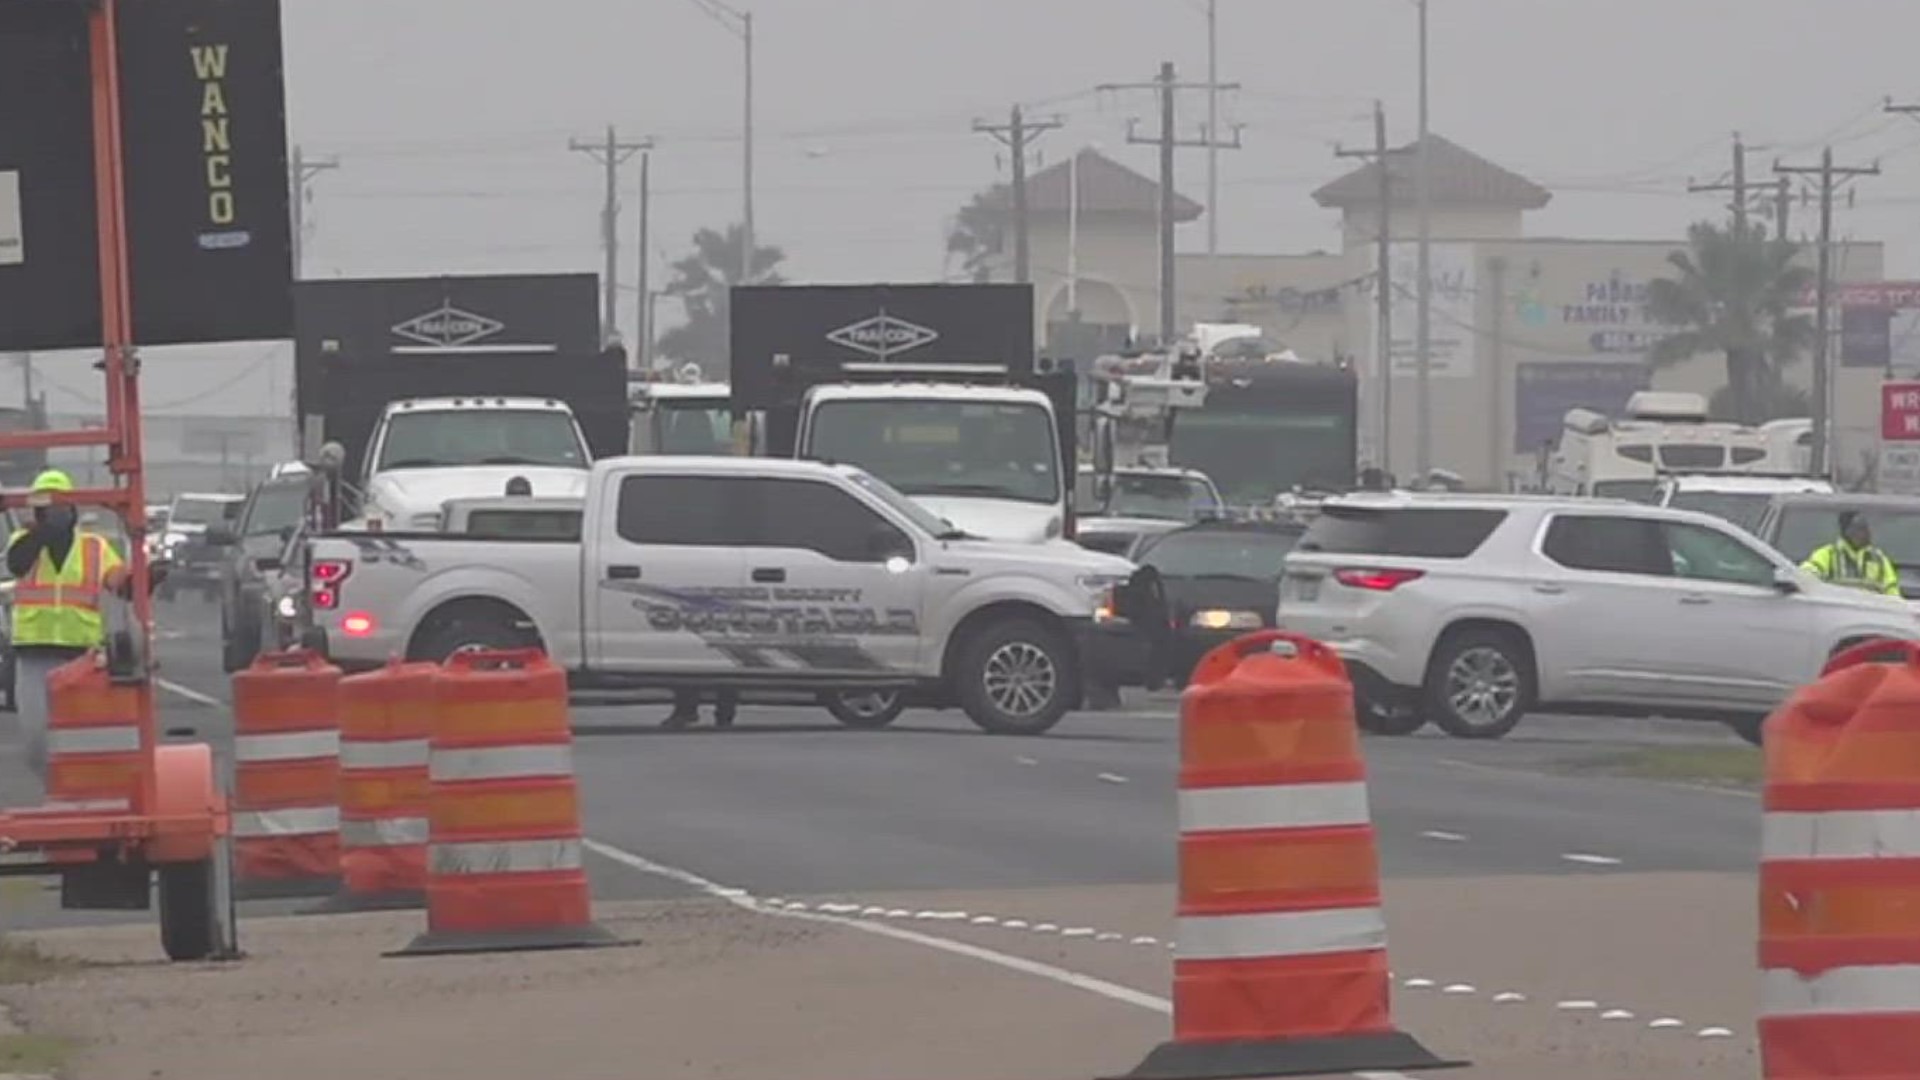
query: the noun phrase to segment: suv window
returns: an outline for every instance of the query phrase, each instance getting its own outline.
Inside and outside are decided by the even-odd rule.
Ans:
[[[1304,552],[1451,559],[1466,558],[1475,552],[1507,516],[1506,511],[1487,509],[1326,507],[1308,527],[1296,548]]]
[[[1551,522],[1542,545],[1542,553],[1555,563],[1574,570],[1668,577],[1674,574],[1674,564],[1659,522],[1650,519],[1588,514],[1558,514]]]
[[[687,546],[732,547],[748,544],[756,481],[746,477],[634,475],[622,479],[616,514],[616,534],[630,543]]]
[[[915,549],[907,534],[847,492],[824,482],[787,479],[752,479],[752,503],[758,510],[752,537],[742,541],[742,546],[810,550],[835,561],[854,563],[879,563],[897,555],[911,558]]]
[[[1733,537],[1715,530],[1689,524],[1665,523],[1662,528],[1671,553],[1673,575],[1682,578],[1769,587],[1775,570],[1774,564],[1758,552]]]
[[[244,512],[243,535],[247,537],[274,535],[289,529],[298,529],[304,524],[308,507],[309,487],[305,480],[293,483],[283,482],[261,484],[255,491]]]

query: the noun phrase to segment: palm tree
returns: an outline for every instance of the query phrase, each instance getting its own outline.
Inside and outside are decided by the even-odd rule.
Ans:
[[[1009,190],[1005,185],[997,185],[978,194],[958,211],[947,239],[947,253],[961,257],[964,271],[974,283],[985,283],[990,280],[993,260],[1003,252],[1006,246]]]
[[[724,232],[703,228],[694,233],[692,253],[675,262],[665,294],[680,297],[686,309],[686,322],[661,334],[654,346],[656,355],[673,360],[698,362],[714,378],[723,378],[729,367],[729,289],[738,282],[745,235],[741,225],[729,225]],[[756,245],[753,253],[751,284],[780,284],[784,279],[774,270],[786,257],[779,247]]]
[[[1735,420],[1751,423],[1773,418],[1775,409],[1793,404],[1783,393],[1782,371],[1802,357],[1814,342],[1814,327],[1808,315],[1792,314],[1813,278],[1811,272],[1795,263],[1799,245],[1780,239],[1767,239],[1763,226],[1750,226],[1744,233],[1704,221],[1689,228],[1689,249],[1670,253],[1668,260],[1678,273],[1649,283],[1647,305],[1652,321],[1677,329],[1656,343],[1647,357],[1654,368],[1669,367],[1700,353],[1722,353],[1726,366],[1725,405]]]

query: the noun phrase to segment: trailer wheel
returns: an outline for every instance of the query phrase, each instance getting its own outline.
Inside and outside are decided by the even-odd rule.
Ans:
[[[209,858],[189,863],[162,864],[157,870],[159,899],[158,908],[163,949],[170,960],[180,962],[206,960],[215,950],[217,932],[213,896],[214,862]]]

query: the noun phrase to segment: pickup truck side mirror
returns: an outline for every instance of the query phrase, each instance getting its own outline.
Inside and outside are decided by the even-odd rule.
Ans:
[[[1801,586],[1798,578],[1794,571],[1781,567],[1775,570],[1772,581],[1774,590],[1783,595],[1798,594],[1801,590]]]
[[[878,525],[869,533],[866,546],[868,555],[876,561],[884,561],[896,557],[912,558],[913,552],[910,541],[905,541],[897,530],[890,526]]]

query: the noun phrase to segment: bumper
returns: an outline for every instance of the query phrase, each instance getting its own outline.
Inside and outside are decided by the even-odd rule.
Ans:
[[[1152,674],[1152,647],[1146,636],[1139,628],[1125,620],[1098,622],[1086,620],[1075,623],[1077,649],[1085,684],[1106,687],[1145,687],[1154,685]]]

